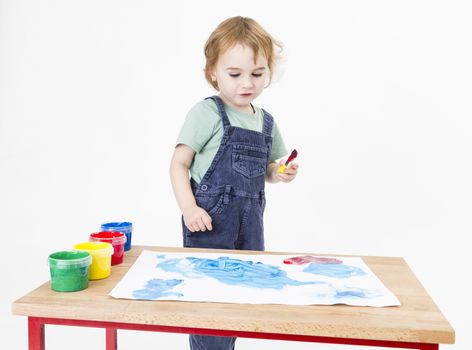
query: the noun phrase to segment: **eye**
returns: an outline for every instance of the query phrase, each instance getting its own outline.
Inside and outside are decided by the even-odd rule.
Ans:
[[[255,77],[260,77],[264,74],[260,73],[253,73],[252,75]]]
[[[229,75],[234,78],[238,77],[241,75],[238,73],[230,73]]]

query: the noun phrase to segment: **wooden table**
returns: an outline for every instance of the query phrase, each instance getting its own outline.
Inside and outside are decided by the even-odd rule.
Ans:
[[[454,344],[455,335],[453,329],[402,258],[390,257],[362,257],[367,265],[400,300],[402,306],[381,308],[347,306],[343,305],[327,306],[258,305],[168,301],[117,300],[107,295],[124,275],[143,249],[166,252],[209,252],[203,249],[134,246],[127,252],[123,263],[112,267],[112,275],[107,279],[91,282],[86,290],[70,293],[60,293],[52,291],[48,282],[14,302],[12,308],[14,314],[28,317],[29,350],[45,350],[45,324],[106,328],[106,350],[117,349],[117,329],[227,336],[326,343],[345,344],[427,350],[439,349],[439,344]],[[239,251],[223,251],[227,252],[249,254],[257,252]],[[282,253],[264,252],[270,254],[301,254],[297,253]],[[223,252],[215,249],[210,252]]]

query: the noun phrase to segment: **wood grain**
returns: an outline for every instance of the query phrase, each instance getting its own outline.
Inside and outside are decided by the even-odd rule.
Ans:
[[[15,315],[69,319],[187,327],[316,336],[446,344],[454,344],[455,334],[453,329],[406,263],[403,258],[366,256],[361,257],[368,266],[397,297],[401,301],[401,306],[380,308],[347,306],[343,305],[322,306],[262,305],[168,301],[117,300],[107,295],[124,275],[143,249],[164,252],[221,252],[238,254],[260,254],[257,252],[139,246],[135,246],[125,253],[124,263],[112,267],[112,273],[109,278],[89,282],[89,289],[71,293],[61,293],[50,290],[50,282],[45,283],[13,303],[12,310]],[[267,254],[321,255],[315,253],[279,252],[263,252]]]

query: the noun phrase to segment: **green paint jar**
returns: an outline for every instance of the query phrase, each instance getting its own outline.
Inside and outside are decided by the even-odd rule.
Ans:
[[[79,291],[88,288],[89,266],[91,265],[92,259],[88,252],[80,251],[61,251],[50,254],[48,258],[51,278],[51,289],[55,291],[64,292],[68,292]]]

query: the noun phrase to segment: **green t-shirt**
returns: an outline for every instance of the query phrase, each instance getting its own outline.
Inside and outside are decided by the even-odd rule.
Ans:
[[[188,113],[177,140],[177,144],[184,144],[192,148],[196,153],[190,168],[190,174],[195,181],[199,183],[210,166],[219,148],[224,131],[223,125],[215,102],[211,99],[207,99],[196,104]],[[262,132],[263,122],[263,110],[254,105],[255,113],[247,113],[241,112],[226,104],[225,109],[232,126],[243,128],[255,131]],[[270,160],[273,161],[282,157],[288,153],[276,123],[274,121],[272,132],[273,142]]]

